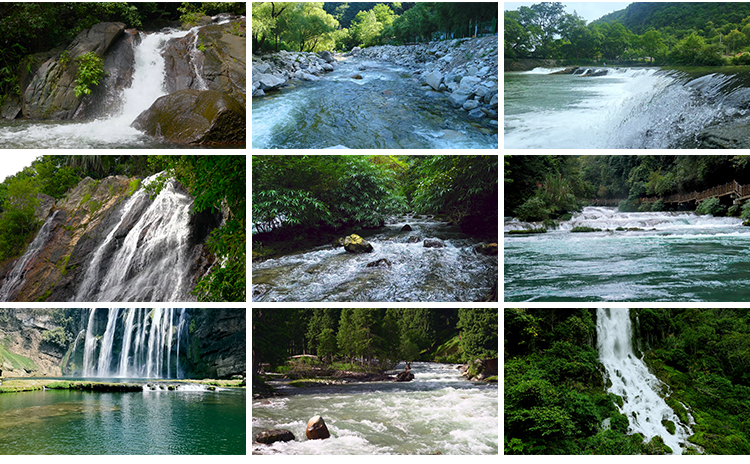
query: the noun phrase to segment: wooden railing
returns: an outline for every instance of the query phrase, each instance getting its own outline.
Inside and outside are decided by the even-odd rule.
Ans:
[[[646,197],[641,200],[645,203],[653,203],[660,199],[666,203],[683,203],[695,201],[698,202],[710,198],[733,194],[735,199],[742,200],[750,198],[750,184],[742,185],[735,181],[711,188],[704,191],[670,195],[665,197]],[[604,206],[617,205],[625,199],[591,199],[591,204],[595,206]]]

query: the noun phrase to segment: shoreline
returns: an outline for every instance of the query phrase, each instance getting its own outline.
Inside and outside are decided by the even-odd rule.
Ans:
[[[217,387],[224,388],[246,388],[242,380],[198,379],[137,379],[137,381],[123,382],[107,382],[79,380],[67,380],[59,378],[44,379],[40,378],[9,378],[1,379],[0,394],[7,393],[17,393],[48,390],[74,390],[108,392],[131,392],[142,391],[150,385],[157,386],[165,386],[167,390],[177,390],[179,385],[205,385],[207,390],[212,391]]]

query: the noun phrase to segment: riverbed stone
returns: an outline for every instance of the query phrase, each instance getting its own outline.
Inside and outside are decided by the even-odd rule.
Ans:
[[[463,105],[463,109],[469,111],[473,110],[479,107],[480,105],[479,101],[473,100],[467,100]]]
[[[308,439],[325,439],[330,437],[330,433],[325,423],[324,419],[320,416],[314,416],[308,421],[306,431],[306,435]]]
[[[324,60],[328,63],[333,63],[335,60],[333,54],[329,51],[324,50],[318,53],[318,56]]]
[[[278,441],[283,441],[283,442],[296,440],[292,432],[288,430],[284,429],[273,429],[259,432],[255,438],[256,442],[266,444],[271,444]]]
[[[271,74],[262,74],[257,76],[257,81],[253,75],[253,80],[259,84],[261,90],[272,90],[277,88],[284,84],[286,80],[275,75]]]
[[[153,137],[165,139],[175,143],[192,144],[220,144],[243,143],[246,139],[246,123],[245,108],[230,96],[216,91],[202,91],[186,89],[161,97],[154,102],[151,107],[139,115],[131,126]]]
[[[471,119],[475,119],[477,120],[485,118],[487,116],[484,111],[480,108],[477,108],[470,110],[468,115]]]
[[[409,224],[405,224],[400,230],[402,232],[411,231],[413,230],[411,226]]]
[[[423,243],[423,247],[428,248],[442,248],[446,246],[444,242],[442,240],[435,238],[426,238]]]
[[[347,252],[354,253],[369,253],[373,251],[373,248],[371,244],[358,235],[352,234],[344,238],[344,247]]]
[[[498,243],[487,243],[483,244],[478,244],[473,250],[479,254],[491,256],[493,255],[496,256],[498,255]]]
[[[389,267],[392,265],[390,261],[385,258],[382,258],[375,261],[371,262],[366,265],[366,267]]]
[[[424,76],[425,82],[429,85],[435,90],[439,90],[441,84],[443,80],[443,74],[438,71],[434,71]]]

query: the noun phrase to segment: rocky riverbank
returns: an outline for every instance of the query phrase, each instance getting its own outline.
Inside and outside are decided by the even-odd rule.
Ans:
[[[317,54],[285,51],[253,58],[253,97],[263,97],[267,92],[279,90],[295,79],[310,81],[318,80],[326,73],[334,70],[338,60],[360,60],[359,68],[363,73],[372,65],[367,62],[378,61],[389,62],[409,70],[416,85],[421,85],[424,92],[424,98],[446,98],[457,110],[467,112],[469,117],[477,121],[484,121],[487,125],[497,128],[498,86],[498,37],[492,36],[475,39],[459,39],[404,46],[378,46],[361,49],[357,47],[345,54],[334,54],[324,51]],[[352,79],[362,78],[354,73]]]

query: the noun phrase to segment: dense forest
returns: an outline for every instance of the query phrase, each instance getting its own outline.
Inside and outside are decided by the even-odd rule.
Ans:
[[[253,156],[252,210],[254,231],[253,258],[271,255],[277,242],[292,240],[307,246],[329,242],[334,234],[352,227],[365,228],[381,228],[391,216],[412,212],[420,214],[434,214],[457,224],[465,232],[490,239],[497,239],[498,156],[458,156],[440,155],[418,156],[407,155],[351,156],[336,155],[318,156]]]
[[[24,77],[19,65],[23,63],[29,68],[42,57],[35,55],[67,44],[80,32],[100,22],[124,22],[128,28],[135,28],[143,30],[157,29],[170,25],[195,24],[202,15],[213,15],[223,12],[245,14],[246,8],[245,2],[61,2],[8,2],[0,4],[0,55],[0,107],[7,94],[19,92],[21,81]],[[80,63],[81,67],[85,67],[85,63]]]
[[[262,50],[291,50],[298,51],[349,50],[356,45],[361,47],[383,44],[400,45],[406,43],[448,38],[469,37],[484,33],[495,33],[497,29],[497,5],[491,2],[446,3],[442,2],[389,2],[385,3],[363,2],[254,2],[252,8],[253,53],[258,53]]]
[[[589,24],[575,13],[565,13],[562,3],[545,2],[505,12],[505,58],[545,58],[569,60],[579,62],[642,62],[677,65],[742,65],[750,63],[750,5],[743,3],[704,2],[632,3],[626,9],[612,13]]]
[[[750,183],[750,158],[746,155],[693,156],[689,155],[611,155],[579,156],[550,155],[540,156],[514,156],[505,156],[505,216],[515,216],[522,220],[542,221],[555,219],[577,210],[595,199],[618,199],[620,211],[661,211],[667,209],[667,205],[659,201],[651,203],[642,201],[647,197],[662,197],[676,193],[699,191],[737,180],[741,184]],[[715,216],[730,215],[750,219],[750,206],[722,205],[716,200],[708,199],[698,205],[697,213],[711,213]]]
[[[504,446],[506,454],[664,454],[665,450],[655,439],[645,444],[641,435],[628,433],[628,417],[620,413],[616,404],[622,399],[606,391],[602,365],[597,354],[596,309],[505,309],[504,343],[505,355],[505,429]],[[750,336],[750,309],[665,309],[631,309],[634,333],[633,344],[651,371],[669,387],[670,396],[667,402],[683,420],[687,418],[686,406],[695,420],[690,441],[701,446],[705,454],[746,454],[750,453]],[[601,425],[609,417],[610,428]]]
[[[290,356],[305,354],[317,355],[323,363],[348,369],[355,368],[354,364],[365,370],[392,370],[399,361],[465,362],[479,358],[497,358],[498,309],[346,309],[253,309],[253,373],[258,372],[263,364],[269,364],[268,370],[284,365]]]
[[[153,184],[152,195],[156,195],[168,177],[176,178],[194,198],[193,212],[226,210],[231,212],[221,227],[214,229],[207,242],[208,251],[226,258],[223,266],[216,266],[199,282],[194,291],[199,299],[205,301],[244,301],[246,288],[246,232],[246,171],[245,156],[106,155],[41,155],[28,167],[0,183],[0,262],[20,256],[41,226],[41,222],[34,216],[42,194],[60,200],[86,176],[96,180],[115,175],[122,175],[141,178],[164,171],[162,181]],[[130,186],[133,191],[140,186],[136,178]]]

